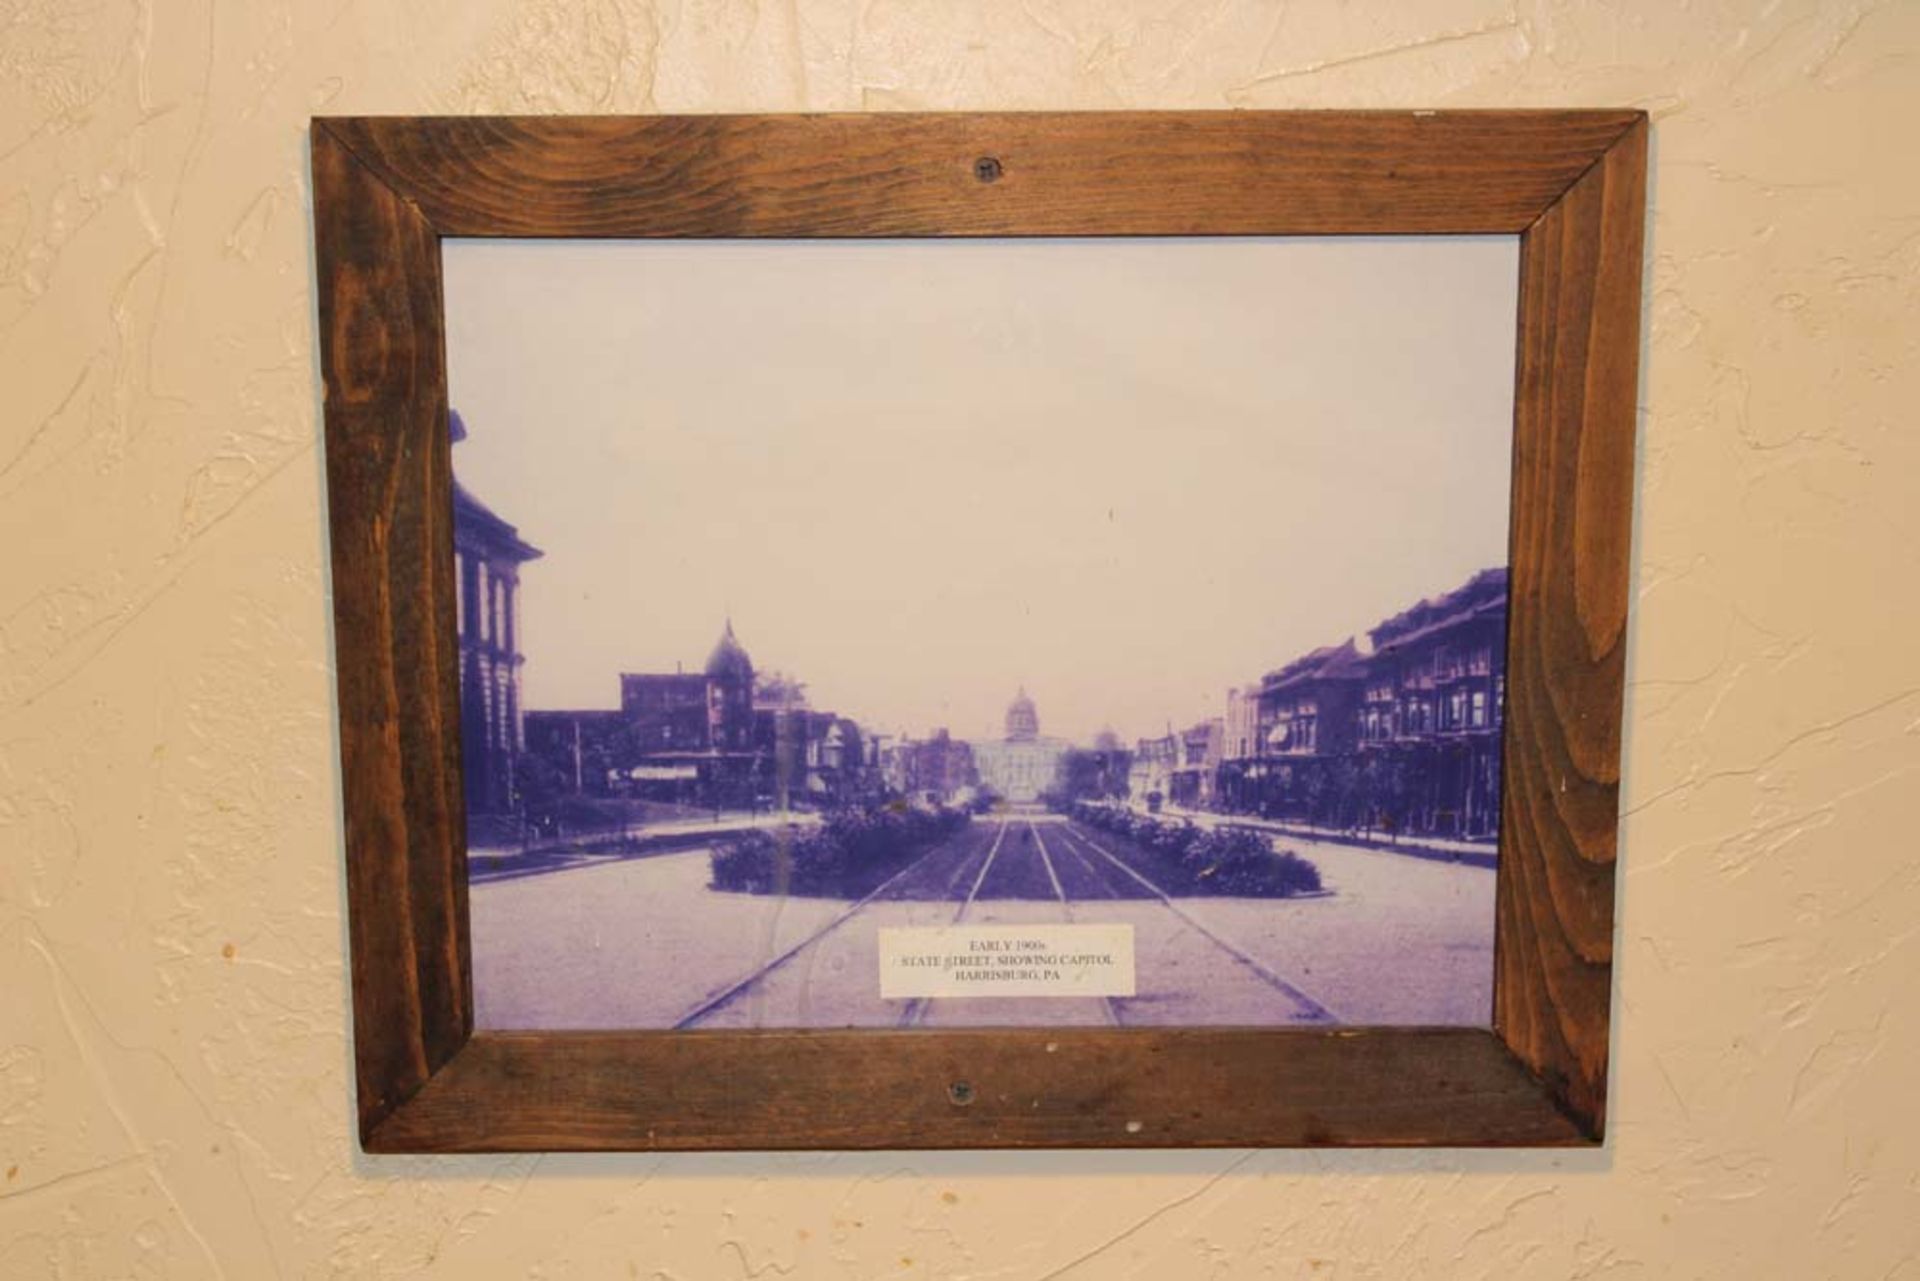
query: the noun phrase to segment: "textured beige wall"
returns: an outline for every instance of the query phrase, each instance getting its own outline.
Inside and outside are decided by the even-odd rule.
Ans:
[[[1915,679],[1920,182],[1908,135],[1920,111],[1920,5],[1441,2],[1389,6],[1243,3],[695,3],[128,3],[0,2],[0,750],[0,1276],[1204,1277],[1920,1276],[1915,1099],[1920,684]],[[1657,118],[1612,1141],[1594,1154],[1260,1153],[363,1159],[352,1144],[303,131],[310,112],[1642,104]]]

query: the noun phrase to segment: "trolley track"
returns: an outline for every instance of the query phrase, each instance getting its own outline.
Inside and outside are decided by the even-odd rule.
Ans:
[[[1271,987],[1280,992],[1301,1007],[1299,1021],[1332,1024],[1342,1022],[1326,1005],[1208,925],[1194,913],[1183,907],[1160,887],[1133,867],[1128,862],[1077,830],[1070,823],[1064,825],[1069,847],[1078,842],[1146,891],[1172,914],[1223,951]]]
[[[962,834],[936,845],[814,931],[768,960],[740,979],[710,994],[683,1014],[673,1025],[675,1031],[688,1029],[730,1004],[794,959],[835,932],[941,855],[951,853],[952,846],[967,834]],[[1008,826],[1003,822],[969,891],[968,902],[977,893]],[[956,879],[966,866],[964,858],[956,871]]]
[[[692,1028],[714,1018],[788,967],[882,903],[946,900],[955,904],[946,926],[963,925],[986,901],[1053,901],[1069,924],[1083,918],[1089,904],[1130,902],[1132,913],[1156,907],[1187,928],[1293,1006],[1292,1022],[1331,1025],[1342,1021],[1327,1005],[1208,923],[1136,867],[1126,855],[1109,848],[1070,822],[1040,822],[1003,818],[989,840],[976,827],[936,845],[823,924],[740,977],[700,999],[672,1025],[677,1029]],[[925,1024],[935,999],[916,996],[889,1021],[902,1029]],[[1096,998],[1105,1024],[1127,1027],[1128,996]],[[1026,829],[1016,847],[1009,847],[1009,833],[1022,821]],[[942,867],[942,859],[955,859],[951,868]]]

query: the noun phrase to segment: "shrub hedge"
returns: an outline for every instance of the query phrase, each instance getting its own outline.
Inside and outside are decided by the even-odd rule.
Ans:
[[[1152,866],[1139,869],[1169,894],[1195,896],[1284,897],[1321,891],[1321,879],[1315,864],[1289,851],[1275,851],[1270,836],[1252,829],[1227,827],[1204,829],[1189,820],[1176,821],[1140,814],[1121,806],[1079,802],[1071,808],[1074,819],[1121,839],[1150,858]]]
[[[930,846],[954,834],[968,823],[971,815],[959,810],[898,805],[882,808],[850,809],[833,812],[815,829],[750,830],[717,846],[709,857],[712,889],[759,894],[779,893],[818,897],[862,897]]]

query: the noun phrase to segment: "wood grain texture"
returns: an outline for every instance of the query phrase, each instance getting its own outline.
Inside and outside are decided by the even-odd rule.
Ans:
[[[458,1060],[368,1139],[372,1151],[599,1149],[1449,1145],[1572,1145],[1586,1141],[1581,1127],[1563,1115],[1495,1036],[1481,1029],[1405,1029],[1364,1031],[1152,1030],[601,1033],[478,1033]]]
[[[347,147],[411,198],[443,235],[625,237],[1336,234],[1438,232],[1520,232],[1634,122],[1635,112],[1393,112],[707,116],[650,118],[340,119],[324,122]],[[984,156],[999,162],[999,179],[982,183],[974,166]]]
[[[1646,134],[1644,122],[1629,133],[1526,233],[1522,241],[1511,560],[1505,775],[1497,917],[1496,1030],[1598,1137],[1604,1125],[1631,524],[1640,313]]]
[[[316,120],[311,140],[361,1141],[375,1151],[774,1147],[1331,1144],[1548,1144],[1598,1141],[1604,1117],[1646,142],[1642,112],[1551,112],[732,117],[626,119]],[[1493,1031],[1417,1029],[635,1033],[473,1035],[460,778],[440,236],[819,236],[1506,232],[1522,238],[1504,805]],[[994,182],[974,175],[983,155],[1001,163]],[[947,1096],[956,1080],[975,1091],[964,1107]]]
[[[462,788],[458,754],[449,460],[438,239],[419,213],[319,129],[312,135],[321,358],[324,385],[335,658],[340,723],[358,1098],[364,1126],[409,1097],[460,1049],[472,1029]]]

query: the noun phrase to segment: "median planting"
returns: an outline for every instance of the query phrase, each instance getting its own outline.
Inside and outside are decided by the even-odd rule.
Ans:
[[[818,827],[749,831],[717,844],[710,857],[711,887],[719,891],[823,897],[861,898],[937,844],[960,832],[971,819],[964,810],[897,805],[880,808],[848,809],[830,813]]]
[[[1315,864],[1289,851],[1276,851],[1268,834],[1245,827],[1203,828],[1188,820],[1171,820],[1137,813],[1122,806],[1078,802],[1071,807],[1072,818],[1112,838],[1115,853],[1169,896],[1207,896],[1273,898],[1320,892],[1323,884]]]

